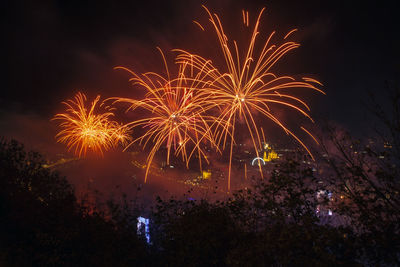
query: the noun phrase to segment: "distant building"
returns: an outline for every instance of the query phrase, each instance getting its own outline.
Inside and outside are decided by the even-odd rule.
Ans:
[[[141,236],[145,235],[146,241],[149,245],[150,243],[150,238],[149,223],[149,219],[142,217],[138,217],[137,220],[137,234]]]
[[[211,179],[212,172],[210,171],[212,170],[207,169],[209,170],[203,170],[202,173],[202,177],[203,179],[207,179],[207,180]]]

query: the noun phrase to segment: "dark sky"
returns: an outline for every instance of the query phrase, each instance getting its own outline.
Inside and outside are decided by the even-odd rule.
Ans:
[[[385,80],[394,80],[399,74],[400,45],[396,23],[398,16],[394,3],[385,1],[349,1],[345,3],[334,1],[284,1],[280,0],[262,1],[241,1],[233,0],[211,1],[178,0],[170,1],[71,1],[8,1],[2,6],[3,60],[4,69],[0,101],[2,110],[35,114],[48,119],[61,108],[60,102],[73,96],[76,91],[81,90],[91,95],[100,94],[107,96],[129,94],[131,89],[124,76],[112,67],[119,65],[127,66],[137,71],[161,70],[159,55],[155,47],[160,46],[165,52],[175,47],[195,51],[202,45],[201,32],[190,22],[194,19],[205,22],[206,16],[201,7],[202,2],[221,16],[227,29],[232,30],[229,25],[239,25],[241,9],[246,8],[254,16],[263,6],[268,7],[261,24],[265,26],[265,37],[272,29],[282,34],[293,28],[300,28],[295,38],[303,45],[285,58],[275,71],[290,74],[308,74],[318,78],[325,85],[326,97],[316,96],[310,97],[314,117],[323,116],[353,128],[365,119],[360,104],[366,90],[378,92],[383,89]]]

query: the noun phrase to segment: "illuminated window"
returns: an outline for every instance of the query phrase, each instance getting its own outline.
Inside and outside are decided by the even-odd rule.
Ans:
[[[330,191],[326,190],[320,190],[317,192],[317,196],[318,200],[320,198],[327,197],[330,201],[332,198],[332,193]]]
[[[137,220],[137,233],[138,235],[142,235],[144,234],[146,238],[146,242],[149,244],[150,244],[150,240],[149,225],[149,219],[142,217],[138,217]]]

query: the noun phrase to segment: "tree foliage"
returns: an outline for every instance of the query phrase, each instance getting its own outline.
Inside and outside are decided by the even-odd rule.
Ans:
[[[268,182],[264,181],[256,183],[253,189],[241,190],[235,193],[227,201],[211,203],[204,200],[192,201],[171,199],[163,200],[159,199],[153,215],[156,230],[153,234],[154,245],[159,251],[159,258],[166,259],[171,265],[178,266],[190,264],[194,266],[301,266],[315,266],[345,264],[357,264],[353,259],[351,241],[351,231],[342,227],[336,228],[332,226],[321,224],[319,216],[316,210],[321,201],[317,199],[316,194],[318,185],[310,169],[302,169],[294,162],[288,162],[281,165],[273,174]]]
[[[147,254],[145,243],[137,238],[135,225],[128,222],[129,217],[125,216],[126,207],[121,206],[113,202],[109,202],[110,214],[108,221],[102,212],[90,212],[83,206],[77,204],[73,189],[64,177],[43,167],[44,162],[38,153],[25,151],[22,145],[15,141],[8,141],[0,139],[0,209],[1,213],[0,228],[0,265],[10,266],[122,266],[143,265],[144,259]]]
[[[76,202],[73,189],[65,178],[43,167],[43,161],[39,154],[25,151],[22,145],[14,141],[0,140],[0,237],[0,265],[17,266],[259,266],[400,266],[400,181],[399,176],[400,152],[400,90],[394,87],[390,106],[382,107],[376,102],[370,105],[371,109],[381,123],[376,135],[371,134],[364,140],[359,140],[336,128],[328,127],[321,141],[321,156],[313,166],[291,160],[279,162],[272,173],[263,180],[254,181],[250,187],[232,193],[224,201],[190,200],[173,197],[169,199],[158,199],[151,213],[151,244],[147,245],[144,236],[137,236],[136,221],[139,214],[124,196],[121,202],[110,200],[100,207]]]

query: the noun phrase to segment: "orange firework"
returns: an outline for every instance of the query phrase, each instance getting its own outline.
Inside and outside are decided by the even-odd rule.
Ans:
[[[177,50],[180,54],[177,58],[177,63],[188,63],[191,67],[204,73],[209,81],[205,89],[211,90],[210,96],[220,111],[218,122],[226,121],[225,125],[219,122],[215,136],[217,144],[221,144],[224,149],[229,135],[230,137],[230,154],[228,184],[228,191],[230,187],[231,165],[236,123],[238,118],[242,118],[247,126],[255,151],[258,157],[258,150],[261,146],[259,127],[254,117],[257,112],[271,120],[301,144],[308,152],[312,156],[306,145],[274,115],[273,108],[274,104],[282,105],[298,112],[311,120],[309,113],[310,109],[305,102],[293,94],[297,88],[306,88],[325,93],[316,86],[323,85],[316,80],[304,77],[301,81],[289,76],[278,76],[271,72],[271,68],[285,55],[292,50],[300,46],[297,42],[285,41],[279,45],[271,44],[275,32],[269,35],[260,52],[256,53],[255,48],[260,20],[264,10],[263,8],[256,19],[249,44],[243,57],[236,40],[230,43],[217,14],[211,14],[209,10],[203,6],[208,14],[211,24],[217,35],[225,63],[225,70],[223,71],[214,66],[211,60],[207,60],[202,57],[183,50]],[[249,24],[248,12],[242,11],[243,22],[248,28]],[[296,29],[289,32],[283,39],[286,40]],[[202,30],[206,29],[199,23],[195,22]],[[302,128],[307,133],[311,135],[308,131]]]
[[[124,147],[125,147],[132,141],[131,132],[130,128],[126,125],[120,124],[114,122],[113,124],[112,122],[111,133],[111,140],[113,144],[113,146],[118,146],[116,145],[120,144]]]
[[[124,67],[117,67],[117,69],[122,69],[129,72],[133,77],[129,80],[134,84],[144,88],[147,92],[144,98],[141,100],[126,98],[115,98],[117,102],[124,102],[131,105],[126,111],[134,111],[137,107],[149,112],[145,117],[131,122],[126,125],[131,128],[140,126],[146,130],[144,134],[131,142],[131,144],[137,142],[145,148],[147,144],[151,143],[151,150],[147,158],[147,165],[145,177],[146,182],[151,164],[157,151],[165,144],[167,151],[166,161],[169,166],[171,151],[174,151],[174,156],[180,156],[185,163],[187,167],[192,156],[196,153],[199,159],[200,169],[202,157],[209,163],[205,152],[201,147],[201,142],[209,142],[215,146],[214,138],[208,124],[212,119],[213,123],[215,119],[203,114],[215,104],[211,101],[207,100],[203,92],[199,92],[196,88],[205,83],[202,79],[201,71],[192,78],[185,76],[186,70],[187,63],[180,65],[177,78],[171,79],[169,71],[162,51],[159,49],[164,61],[167,77],[151,72],[140,75]],[[193,74],[192,71],[189,76]]]
[[[69,149],[70,150],[74,148],[74,153],[80,157],[86,155],[88,149],[101,154],[119,143],[124,144],[130,141],[130,133],[127,127],[109,119],[114,115],[110,107],[104,107],[105,112],[100,114],[96,114],[95,110],[100,99],[98,95],[91,104],[89,109],[85,108],[86,96],[82,93],[78,92],[74,100],[69,100],[63,103],[68,107],[65,113],[56,114],[53,120],[61,120],[60,126],[62,129],[56,136],[57,142],[66,143]],[[99,106],[102,107],[103,103]]]

